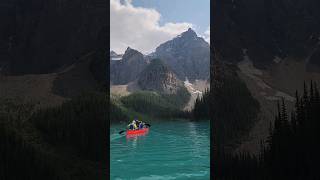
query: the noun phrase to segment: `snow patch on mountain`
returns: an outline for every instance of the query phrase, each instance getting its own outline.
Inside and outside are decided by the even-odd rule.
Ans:
[[[198,97],[202,97],[204,91],[209,88],[209,83],[207,81],[201,80],[195,80],[193,83],[189,82],[188,78],[186,78],[185,82],[184,80],[184,85],[187,89],[191,95],[190,101],[189,101],[187,105],[184,109],[187,110],[192,110],[195,102]]]
[[[111,57],[112,62],[113,61],[117,61],[122,59],[122,55],[121,57]]]
[[[122,54],[118,54],[114,51],[111,50],[110,53],[110,60],[115,61],[121,60],[123,55]]]

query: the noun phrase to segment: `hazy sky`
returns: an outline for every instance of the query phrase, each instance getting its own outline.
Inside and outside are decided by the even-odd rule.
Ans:
[[[123,53],[128,46],[144,53],[151,53],[160,44],[172,38],[185,31],[190,27],[196,31],[199,36],[203,36],[208,42],[210,39],[210,0],[110,0],[110,25],[111,49],[116,51],[118,53]]]

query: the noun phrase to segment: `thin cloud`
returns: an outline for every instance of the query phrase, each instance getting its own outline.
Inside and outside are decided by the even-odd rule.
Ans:
[[[210,25],[204,33],[205,37],[204,39],[210,44]]]
[[[111,40],[110,44],[112,49],[118,53],[123,53],[125,49],[129,46],[140,51],[144,53],[149,53],[153,51],[160,44],[166,41],[171,39],[181,33],[185,31],[190,27],[192,28],[194,26],[190,23],[184,22],[180,23],[176,23],[170,22],[160,25],[159,22],[161,15],[159,12],[154,9],[138,7],[133,6],[130,0],[126,0],[125,3],[121,4],[120,0],[110,0],[110,34]]]

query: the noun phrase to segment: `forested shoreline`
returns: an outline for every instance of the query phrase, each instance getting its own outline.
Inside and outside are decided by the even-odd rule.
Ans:
[[[210,99],[209,103],[210,111],[210,116],[213,123],[212,129],[213,133],[214,139],[215,144],[220,146],[233,145],[234,147],[235,141],[238,137],[244,136],[248,133],[249,129],[253,126],[256,120],[257,116],[260,111],[260,105],[256,99],[251,95],[251,93],[244,82],[238,77],[237,71],[237,67],[231,64],[227,64],[216,60],[212,68],[213,72],[213,76],[211,80],[212,86],[210,93]]]
[[[111,123],[126,123],[130,121],[135,117],[142,119],[150,118],[155,119],[186,119],[195,120],[200,119],[198,115],[199,107],[201,106],[201,111],[209,111],[205,107],[206,105],[200,105],[200,101],[207,98],[198,98],[195,107],[197,110],[193,109],[192,111],[182,110],[182,107],[189,101],[190,97],[190,93],[183,89],[180,89],[177,94],[163,94],[152,91],[138,91],[126,96],[119,96],[111,95],[110,100],[110,117]],[[205,118],[206,119],[210,118],[207,115]],[[208,94],[207,92],[204,94]]]
[[[106,163],[107,135],[106,137],[107,127],[108,111],[107,96],[103,93],[93,92],[91,93],[85,93],[65,102],[60,106],[45,108],[35,108],[35,104],[21,102],[14,99],[1,99],[0,130],[0,142],[5,145],[0,147],[0,157],[3,157],[0,164],[0,178],[9,180],[12,179],[91,179],[106,177],[106,172],[101,172]]]
[[[319,139],[320,135],[319,132],[320,124],[319,120],[320,114],[320,101],[319,90],[316,83],[311,81],[309,87],[305,84],[303,93],[296,92],[295,108],[292,112],[288,112],[284,100],[278,101],[277,106],[278,111],[275,117],[274,124],[270,123],[270,130],[269,137],[261,141],[261,146],[259,155],[255,156],[246,151],[236,155],[225,153],[219,144],[215,144],[215,162],[216,166],[213,170],[216,178],[225,180],[230,179],[244,179],[248,180],[267,179],[295,179],[299,180],[306,179],[319,179],[318,169],[317,165],[320,159],[319,151],[320,149]]]

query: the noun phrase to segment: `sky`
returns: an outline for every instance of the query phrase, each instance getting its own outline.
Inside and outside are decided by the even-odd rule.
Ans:
[[[153,52],[158,45],[175,37],[185,31],[190,27],[195,30],[198,35],[202,37],[208,42],[210,41],[210,0],[110,0],[110,43],[111,49],[118,53],[123,53],[128,46],[134,49],[136,49],[145,54]]]

